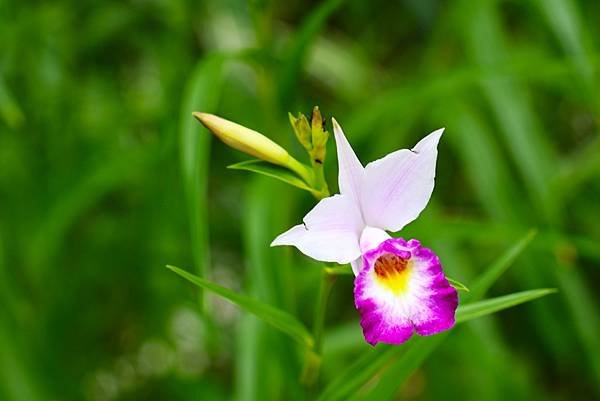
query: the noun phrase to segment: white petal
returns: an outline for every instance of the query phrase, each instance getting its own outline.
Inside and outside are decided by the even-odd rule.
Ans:
[[[437,145],[444,129],[439,129],[421,140],[412,150],[403,149],[389,154],[383,158],[368,164],[365,169],[365,176],[362,184],[361,201],[363,215],[367,225],[395,232],[400,230],[407,224],[414,220],[426,206],[431,196],[433,190],[437,155]]]
[[[362,230],[359,242],[360,248],[363,255],[367,252],[377,247],[384,241],[391,238],[389,234],[383,230],[367,226]],[[352,269],[356,277],[362,269],[364,265],[362,256],[357,259],[351,262]]]
[[[368,226],[363,229],[359,242],[362,254],[364,254],[369,251],[376,248],[383,242],[391,237],[388,233],[380,229]]]
[[[338,179],[340,194],[349,196],[358,206],[360,201],[361,183],[363,179],[364,172],[364,168],[347,140],[342,129],[334,118],[332,119],[337,150],[338,162],[339,170]]]
[[[362,256],[351,262],[351,266],[354,274],[356,277],[359,274],[363,267],[363,263]]]
[[[336,262],[342,264],[350,263],[361,255],[359,244],[359,237],[363,227],[362,217],[358,208],[348,196],[340,195],[335,195],[320,201],[303,219],[304,224],[298,225],[280,235],[272,242],[271,246],[290,245],[297,247],[304,254],[317,260],[328,262]]]

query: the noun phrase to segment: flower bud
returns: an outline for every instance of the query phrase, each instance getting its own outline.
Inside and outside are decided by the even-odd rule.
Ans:
[[[300,112],[297,118],[290,113],[288,113],[289,119],[297,138],[304,148],[308,151],[312,150],[312,133],[310,125],[306,117]]]
[[[226,144],[233,148],[253,156],[271,163],[288,167],[291,157],[286,150],[265,136],[255,131],[212,114],[194,112],[193,116],[209,130]]]
[[[313,148],[311,152],[311,156],[314,162],[321,164],[324,162],[326,154],[326,144],[329,137],[329,133],[325,129],[325,121],[323,118],[317,105],[313,109],[311,118],[312,144]]]

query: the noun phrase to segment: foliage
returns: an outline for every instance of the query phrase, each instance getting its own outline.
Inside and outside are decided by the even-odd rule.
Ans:
[[[371,1],[273,2],[268,0],[113,2],[21,2],[10,0],[0,3],[0,356],[0,400],[256,400],[351,399],[542,400],[600,398],[600,318],[598,293],[594,289],[600,262],[600,169],[598,51],[600,4],[589,0],[469,1]],[[497,307],[508,293],[532,296],[531,288],[557,288],[557,293],[495,315],[466,322],[446,335],[413,339],[403,347],[371,347],[363,342],[352,301],[352,277],[345,268],[327,267],[337,278],[331,293],[319,361],[286,333],[310,326],[323,268],[290,249],[270,249],[270,240],[304,215],[314,202],[312,195],[275,180],[225,168],[231,165],[285,178],[258,165],[237,164],[247,159],[216,142],[191,116],[192,111],[212,112],[266,134],[308,164],[289,124],[288,112],[308,114],[316,103],[325,117],[336,116],[363,162],[411,145],[425,134],[445,125],[432,204],[400,235],[418,238],[439,255],[447,272],[471,290],[460,294],[465,314],[471,304]],[[206,288],[226,288],[250,296],[273,313],[299,317],[282,332],[207,291],[199,290],[163,267],[167,264],[190,267]],[[336,192],[335,150],[329,140],[325,169],[332,194]],[[300,380],[308,360],[320,366],[320,378],[308,389]],[[534,226],[539,231],[535,238],[521,237]]]

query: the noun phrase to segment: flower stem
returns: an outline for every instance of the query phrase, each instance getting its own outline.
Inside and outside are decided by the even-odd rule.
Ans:
[[[315,341],[314,351],[320,356],[322,352],[322,341],[327,305],[330,293],[336,278],[335,276],[330,275],[327,271],[323,269],[317,302],[315,312],[313,323],[313,334]]]
[[[331,290],[337,276],[329,274],[324,268],[321,277],[317,301],[315,306],[315,310],[312,331],[314,339],[314,348],[309,351],[303,375],[302,380],[310,392],[313,392],[318,381],[320,367],[322,354],[322,343],[325,320],[328,301]]]

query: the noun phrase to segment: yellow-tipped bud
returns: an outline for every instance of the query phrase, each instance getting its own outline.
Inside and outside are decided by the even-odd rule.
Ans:
[[[325,129],[325,121],[323,118],[317,105],[313,109],[311,119],[312,141],[313,148],[311,152],[311,156],[314,162],[321,164],[324,162],[326,154],[326,144],[329,137],[329,133]]]
[[[245,153],[274,164],[289,167],[291,157],[286,150],[265,136],[255,131],[212,114],[196,112],[192,115],[216,136],[229,146]]]

